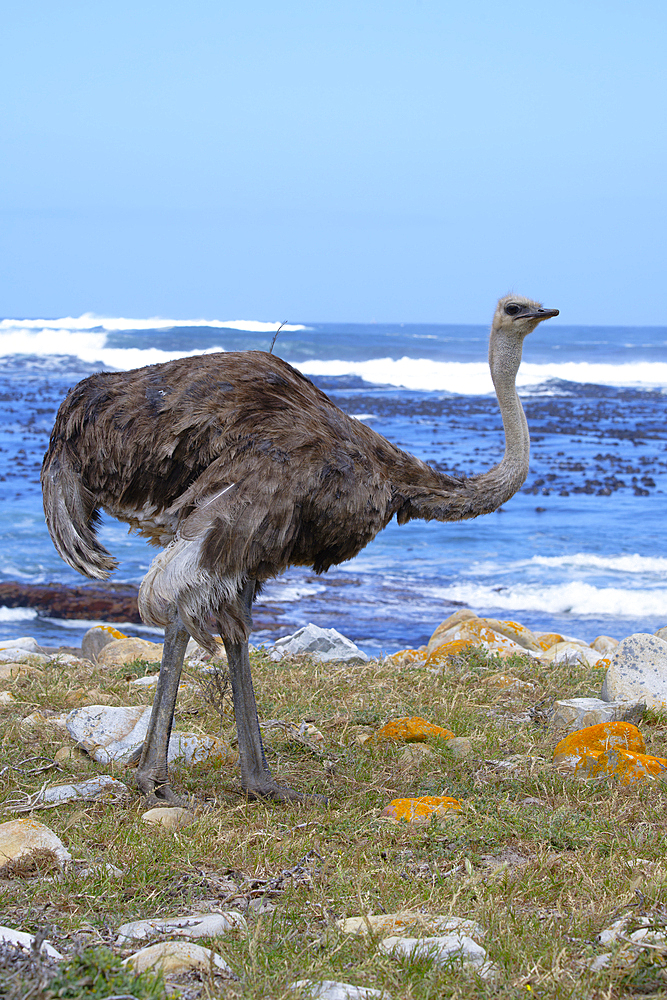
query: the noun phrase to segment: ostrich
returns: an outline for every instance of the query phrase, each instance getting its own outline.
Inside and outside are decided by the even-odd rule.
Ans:
[[[106,578],[118,563],[95,537],[101,508],[164,549],[155,557],[141,585],[138,601],[142,621],[165,629],[163,657],[148,732],[136,756],[138,788],[153,802],[179,802],[168,781],[167,751],[185,649],[190,636],[214,651],[213,622],[225,644],[237,729],[242,786],[248,796],[284,800],[308,798],[275,782],[265,759],[257,715],[248,651],[252,603],[265,581],[292,565],[309,565],[319,573],[358,554],[395,515],[400,525],[414,518],[457,522],[496,510],[521,487],[529,470],[529,430],[515,387],[524,337],[559,311],[512,294],[499,300],[491,328],[489,362],[503,421],[506,445],[503,460],[482,475],[454,477],[437,471],[346,414],[304,376],[277,356],[258,351],[220,353],[184,358],[131,371],[94,373],[71,390],[59,408],[41,474],[46,522],[55,547],[66,563],[90,578]]]

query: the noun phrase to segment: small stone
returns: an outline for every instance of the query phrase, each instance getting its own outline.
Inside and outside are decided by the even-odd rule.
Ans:
[[[66,746],[60,748],[54,755],[55,762],[61,765],[79,770],[82,766],[86,766],[90,759],[88,755],[84,751],[77,747]]]
[[[473,920],[452,916],[448,917],[411,911],[401,911],[396,913],[374,915],[370,914],[336,921],[337,926],[343,933],[376,936],[414,929],[418,929],[427,934],[443,934],[450,931],[468,935],[484,936],[485,930]]]
[[[141,819],[148,824],[161,826],[169,830],[176,830],[187,826],[194,822],[196,817],[191,811],[182,807],[154,807],[142,814]]]
[[[473,746],[471,740],[466,737],[455,737],[447,741],[446,751],[451,754],[456,758],[464,759],[471,756],[473,752]]]
[[[159,679],[159,673],[157,673],[135,678],[129,682],[130,686],[138,688],[151,690],[156,687]],[[179,683],[179,691],[186,686],[185,685]]]
[[[99,625],[91,628],[84,634],[81,644],[82,655],[91,662],[95,663],[99,654],[104,647],[115,640],[126,638],[124,634],[112,626],[108,625]]]
[[[8,871],[17,864],[29,871],[31,859],[35,859],[37,871],[42,866],[36,862],[38,858],[45,861],[49,854],[60,868],[72,860],[71,855],[57,836],[51,829],[31,818],[13,820],[0,824],[0,869],[4,868]]]
[[[662,627],[653,634],[657,637],[667,642],[667,627]]]
[[[419,717],[413,717],[393,720],[389,721],[378,730],[375,736],[376,742],[395,742],[400,743],[423,742],[429,739],[439,739],[448,740],[454,737],[454,733],[449,730],[431,723]]]
[[[393,654],[386,656],[384,662],[397,667],[401,667],[409,665],[413,665],[424,660],[424,649],[420,650],[416,650],[410,648],[401,650]]]
[[[150,970],[159,971],[166,975],[191,970],[196,970],[203,973],[212,973],[230,978],[236,978],[229,965],[218,955],[209,949],[186,941],[166,941],[142,949],[124,960],[122,964],[131,966],[135,972],[140,973]]]
[[[20,674],[24,674],[30,672],[30,668],[27,664],[23,664],[16,662],[11,661],[7,662],[0,662],[0,681],[14,681]]]
[[[137,659],[152,662],[161,662],[163,646],[143,639],[127,637],[120,639],[115,639],[104,646],[97,655],[97,663],[107,668],[124,666]]]
[[[0,926],[0,942],[17,946],[28,952],[30,952],[36,939],[34,935],[4,926]],[[57,961],[63,960],[63,955],[54,948],[48,941],[44,940],[40,947],[40,952]]]
[[[13,650],[20,650],[21,652],[43,654],[44,650],[33,637],[22,637],[11,640],[4,640],[0,642],[0,653],[7,652]]]
[[[495,673],[484,678],[483,682],[486,686],[495,688],[505,693],[514,693],[523,690],[534,690],[534,684],[524,681],[511,674],[501,673]]]
[[[178,917],[147,919],[124,924],[119,929],[115,945],[120,946],[131,940],[137,940],[165,934],[189,938],[221,936],[235,929],[247,931],[247,922],[239,911],[231,910],[223,912],[199,913]]]
[[[382,998],[382,1000],[391,1000],[391,996],[386,991],[382,991],[368,987],[361,987],[336,981],[325,980],[321,981],[307,980],[300,980],[290,984],[288,988],[295,991],[300,991],[302,997],[312,1000],[372,1000],[372,998]]]
[[[550,723],[553,727],[575,731],[595,725],[616,721],[624,721],[636,723],[640,721],[646,709],[645,703],[624,701],[607,702],[596,698],[573,698],[556,701]]]
[[[397,823],[405,822],[417,825],[428,824],[434,815],[439,817],[450,816],[461,810],[460,802],[456,799],[446,796],[424,796],[416,798],[393,799],[383,811],[381,815],[388,818]]]
[[[486,979],[495,975],[496,970],[490,961],[484,948],[467,935],[455,933],[445,935],[421,938],[389,937],[380,942],[378,950],[382,953],[394,957],[404,957],[421,959],[430,958],[438,965],[445,965],[455,961],[462,961],[464,965],[472,965],[479,976]]]
[[[602,690],[601,697],[606,701],[643,701],[648,707],[665,711],[667,707],[667,642],[661,638],[645,633],[636,633],[622,640],[612,654]]]
[[[7,691],[0,691],[0,705],[10,705],[16,703],[16,698],[11,692]]]
[[[448,641],[445,637],[450,630],[455,627],[466,621],[478,618],[477,614],[473,611],[469,609],[460,609],[452,614],[439,625],[432,634],[426,649],[426,655],[429,655],[444,642]]]
[[[553,645],[562,643],[565,641],[562,635],[555,633],[538,633],[536,636],[539,648],[543,651],[550,649]]]
[[[359,663],[368,661],[369,657],[350,640],[334,629],[325,629],[310,623],[293,634],[277,639],[269,653],[270,659],[279,660],[285,656],[303,654],[309,654],[316,660],[323,662],[337,661],[351,663]]]
[[[418,765],[423,764],[426,758],[431,757],[437,757],[432,747],[425,743],[409,743],[399,754],[398,759],[401,765],[405,766]]]

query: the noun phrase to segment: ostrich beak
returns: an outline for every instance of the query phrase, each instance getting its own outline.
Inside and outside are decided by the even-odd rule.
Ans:
[[[516,318],[519,319],[530,318],[540,321],[560,315],[558,309],[547,309],[540,307],[539,309],[528,311],[529,312],[519,314]]]

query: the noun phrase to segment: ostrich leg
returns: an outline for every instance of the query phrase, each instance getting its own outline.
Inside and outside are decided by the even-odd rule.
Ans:
[[[182,804],[182,800],[172,790],[168,781],[167,754],[184,654],[190,636],[178,619],[166,627],[160,672],[147,733],[140,753],[136,779],[139,789],[153,802],[160,805],[169,804],[175,805]]]
[[[259,726],[249,658],[248,643],[233,643],[223,638],[227,655],[229,676],[232,690],[239,749],[239,757],[242,785],[249,798],[269,798],[280,801],[307,801],[325,804],[328,800],[322,796],[300,794],[288,787],[278,785],[272,775],[266,760]],[[240,598],[246,619],[250,625],[255,581],[249,580],[241,592]]]

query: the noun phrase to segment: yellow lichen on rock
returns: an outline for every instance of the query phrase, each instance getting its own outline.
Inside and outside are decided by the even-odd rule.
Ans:
[[[607,752],[587,753],[582,754],[581,760],[574,769],[576,773],[583,774],[588,777],[599,777],[605,775],[614,776],[620,779],[621,785],[628,785],[647,780],[654,780],[667,770],[667,759],[625,750],[619,747],[615,747]]]
[[[644,739],[636,726],[624,721],[598,724],[572,733],[557,744],[553,759],[554,764],[583,776],[596,777],[607,775],[618,777],[623,785],[627,785],[639,781],[654,779],[667,770],[667,760],[646,754]]]
[[[424,664],[426,667],[435,667],[443,665],[449,657],[457,655],[466,650],[474,647],[475,643],[469,639],[456,639],[452,641],[446,642],[439,646],[429,655]]]
[[[556,746],[554,752],[554,762],[559,758],[575,755],[581,752],[594,753],[605,752],[613,748],[617,747],[637,753],[645,753],[646,747],[640,731],[635,725],[625,722],[601,723],[575,731],[560,741]]]
[[[400,650],[386,657],[386,661],[391,664],[399,667],[422,660],[425,655],[424,651],[417,650],[410,648]]]
[[[443,816],[453,811],[460,811],[461,805],[457,799],[446,796],[423,796],[418,798],[395,799],[383,810],[382,815],[397,823],[403,822],[412,823],[428,823],[433,815]]]
[[[393,742],[400,743],[423,742],[429,739],[436,738],[447,740],[454,738],[455,734],[451,731],[433,724],[419,717],[391,720],[380,728],[374,737],[374,742]]]
[[[562,643],[565,641],[562,635],[555,633],[539,633],[537,636],[538,645],[541,650],[546,651],[556,644]]]

